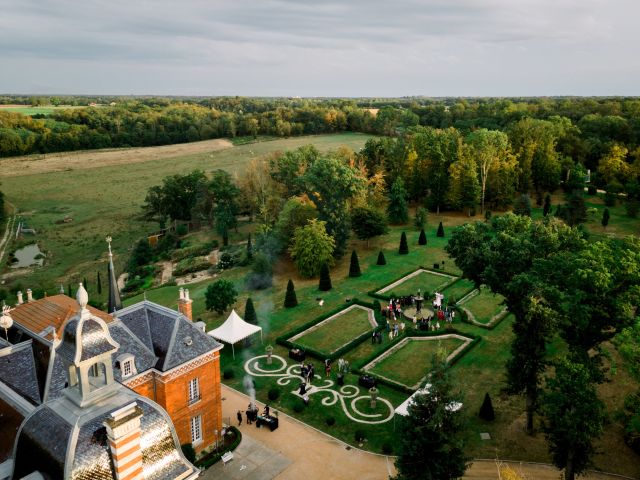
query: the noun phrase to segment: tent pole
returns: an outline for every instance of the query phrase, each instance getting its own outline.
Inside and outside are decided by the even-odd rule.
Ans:
[[[232,342],[232,351],[233,359],[235,359],[235,356],[234,345]]]

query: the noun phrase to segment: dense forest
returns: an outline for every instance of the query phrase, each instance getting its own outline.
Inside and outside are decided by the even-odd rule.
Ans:
[[[519,134],[513,127],[524,119],[551,121],[563,127],[563,135],[557,139],[559,150],[575,162],[584,164],[586,168],[595,170],[600,159],[609,153],[614,145],[623,146],[625,160],[630,161],[640,142],[640,98],[597,98],[447,99],[410,98],[402,99],[299,99],[224,97],[213,98],[27,97],[0,96],[0,104],[97,105],[93,107],[55,110],[50,116],[37,115],[29,116],[0,110],[0,156],[8,156],[95,148],[160,145],[226,137],[267,135],[281,137],[347,131],[363,132],[389,136],[401,135],[408,127],[423,126],[445,129],[452,127],[464,134],[482,128],[507,132],[511,136]]]

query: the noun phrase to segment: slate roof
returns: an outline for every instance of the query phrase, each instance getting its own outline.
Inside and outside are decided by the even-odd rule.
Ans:
[[[141,373],[149,369],[154,367],[158,359],[150,349],[135,335],[131,331],[122,321],[116,320],[109,325],[109,330],[113,339],[121,346],[116,354],[118,356],[122,354],[128,353],[134,356],[134,361],[137,372]],[[114,376],[118,381],[122,381],[122,375],[121,368],[114,368]]]
[[[75,413],[65,408],[66,397],[47,403],[38,408],[23,424],[17,443],[14,477],[21,478],[35,471],[42,473],[46,478],[57,479],[68,478],[72,480],[110,480],[115,479],[104,423],[113,411],[135,401],[143,412],[141,419],[141,445],[145,480],[155,480],[177,478],[199,473],[188,463],[179,450],[179,445],[169,417],[157,404],[121,386],[116,395],[106,400],[106,406],[87,407]],[[70,412],[63,418],[57,411]],[[68,471],[65,478],[65,463]]]
[[[210,351],[222,348],[221,344],[200,330],[189,320],[180,313],[148,301],[143,301],[117,312],[118,318],[143,342],[150,340],[151,350],[157,358],[155,368],[161,371],[167,371],[181,364],[198,357]],[[136,333],[142,331],[142,338]],[[150,336],[145,336],[148,331]]]
[[[0,350],[0,380],[14,390],[14,391],[34,405],[39,405],[42,401],[32,346],[33,341],[27,341],[17,345],[6,347]]]
[[[2,434],[0,434],[0,464],[12,456],[14,441],[18,430],[24,418],[21,413],[10,404],[6,402],[0,397],[0,423],[2,430]]]

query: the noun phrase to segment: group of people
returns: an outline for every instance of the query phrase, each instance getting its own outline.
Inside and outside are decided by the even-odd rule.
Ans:
[[[301,373],[300,373],[302,378],[306,384],[310,384],[312,381],[314,377],[315,372],[314,367],[312,363],[305,364],[303,361],[300,365]]]
[[[250,425],[256,421],[258,416],[259,408],[253,403],[249,403],[249,404],[245,413],[246,415],[246,424]],[[263,412],[263,417],[270,417],[270,406],[266,403]],[[243,418],[241,410],[237,410],[237,417],[238,425],[239,427],[242,423]]]
[[[420,330],[435,331],[441,329],[441,322],[450,327],[455,318],[455,311],[447,307],[443,309],[441,307],[436,310],[435,315],[431,315],[426,318],[418,318],[414,320]]]

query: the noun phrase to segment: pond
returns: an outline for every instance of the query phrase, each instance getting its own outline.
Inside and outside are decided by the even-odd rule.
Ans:
[[[14,255],[17,261],[11,264],[11,268],[18,268],[27,267],[35,265],[41,266],[43,265],[44,257],[37,244],[31,244],[15,251]]]

